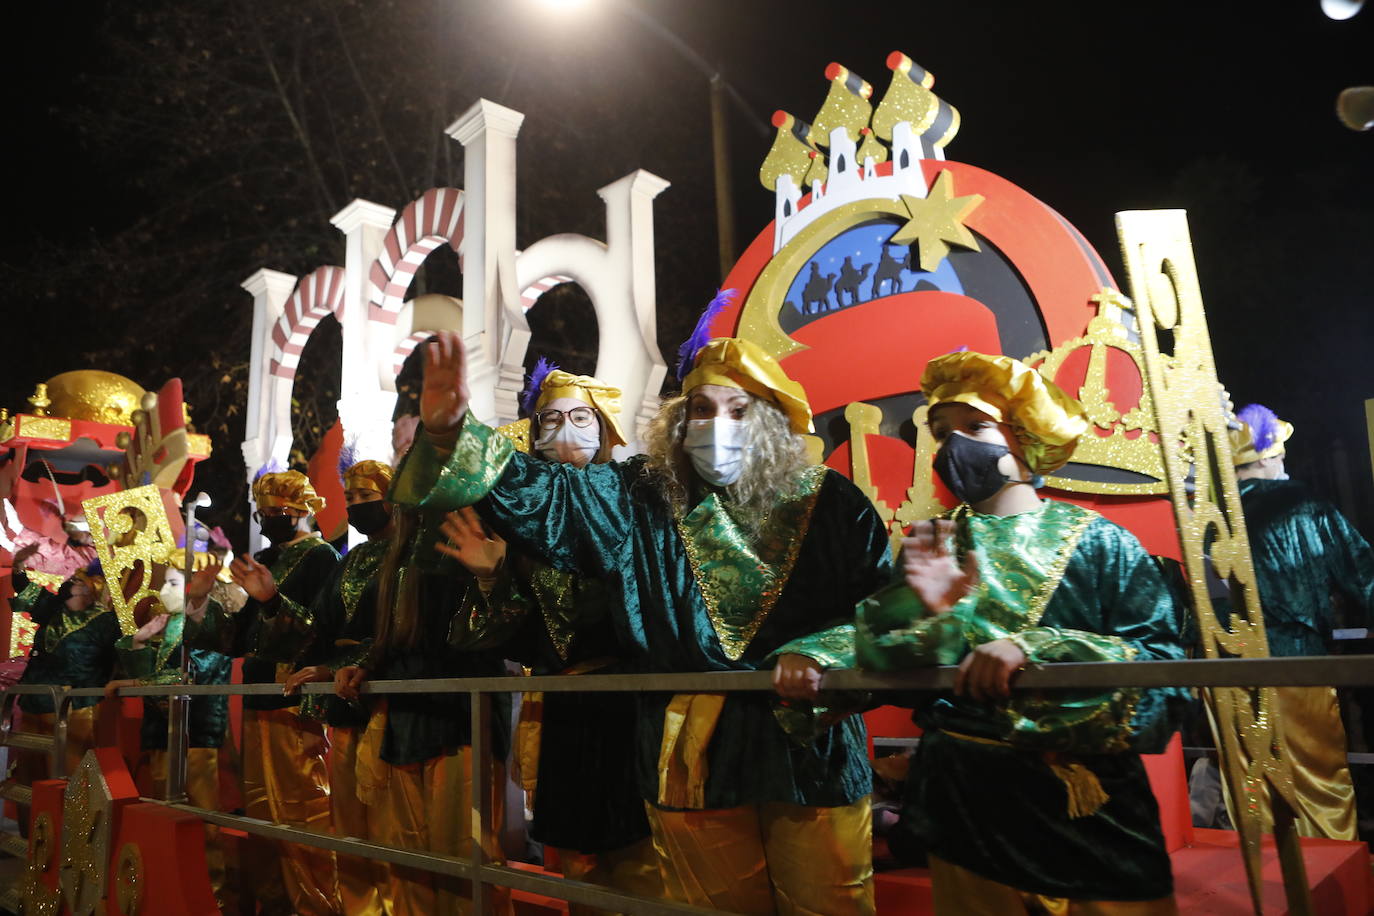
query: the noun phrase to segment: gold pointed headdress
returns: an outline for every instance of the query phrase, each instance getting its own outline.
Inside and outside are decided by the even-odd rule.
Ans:
[[[610,446],[625,445],[628,441],[619,420],[622,408],[622,390],[591,376],[573,374],[550,366],[540,378],[532,379],[538,383],[539,391],[531,413],[536,413],[558,398],[569,398],[581,401],[597,410],[606,426],[607,441]]]
[[[1229,430],[1233,454],[1233,463],[1236,467],[1283,454],[1286,449],[1286,443],[1293,434],[1294,428],[1292,424],[1279,418],[1272,410],[1260,404],[1249,404],[1237,411],[1236,417],[1240,424],[1239,429]]]
[[[258,509],[284,507],[314,513],[325,507],[325,499],[317,495],[308,477],[299,471],[288,470],[277,472],[266,472],[257,477],[252,484],[252,498]]]
[[[1023,449],[1026,462],[1034,473],[1047,474],[1063,466],[1070,458],[1079,439],[1088,429],[1086,413],[1082,405],[1036,371],[1011,357],[961,351],[943,355],[930,361],[922,375],[921,386],[932,412],[940,404],[956,402],[967,404],[1012,427]]]
[[[701,385],[716,385],[741,389],[779,407],[787,417],[793,433],[804,434],[813,432],[811,408],[804,387],[786,375],[777,360],[754,342],[740,338],[716,338],[709,341],[697,351],[692,367],[683,380],[682,389],[685,394]]]
[[[389,489],[394,473],[390,464],[370,459],[351,464],[343,473],[344,490],[373,490],[385,496]]]

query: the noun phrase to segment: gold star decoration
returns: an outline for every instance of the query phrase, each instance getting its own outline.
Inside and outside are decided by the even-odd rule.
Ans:
[[[953,180],[950,171],[941,171],[925,199],[903,194],[900,198],[909,215],[909,219],[887,242],[892,245],[909,245],[917,242],[920,266],[923,271],[935,271],[948,254],[952,243],[976,251],[981,250],[975,237],[964,225],[964,220],[984,199],[981,195],[975,194],[963,197],[953,197]]]

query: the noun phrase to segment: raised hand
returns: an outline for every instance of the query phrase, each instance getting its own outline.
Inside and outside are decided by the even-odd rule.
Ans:
[[[436,550],[456,559],[476,577],[486,579],[492,578],[500,568],[506,553],[506,542],[486,528],[477,512],[472,507],[466,507],[447,514],[441,529],[447,540],[438,542],[435,546]]]
[[[955,531],[955,524],[952,520],[934,519],[912,524],[909,535],[902,542],[902,562],[905,581],[932,614],[947,613],[959,599],[974,591],[980,581],[975,554],[970,550],[962,565],[956,563],[947,546]]]
[[[465,368],[465,355],[461,337],[457,332],[441,331],[436,334],[436,340],[426,345],[424,376],[420,399],[420,416],[428,432],[443,434],[456,429],[466,413],[469,397]]]
[[[222,568],[221,562],[211,554],[211,558],[206,566],[194,572],[187,588],[188,604],[199,602],[209,595]]]
[[[170,619],[170,615],[166,613],[157,613],[145,624],[136,630],[132,640],[134,648],[142,648],[154,637],[164,632]]]
[[[251,597],[261,602],[269,601],[277,595],[277,588],[270,570],[246,553],[231,563],[230,572],[234,582],[244,589]]]

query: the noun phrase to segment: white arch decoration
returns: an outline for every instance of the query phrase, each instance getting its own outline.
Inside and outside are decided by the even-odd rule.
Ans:
[[[343,328],[343,366],[339,412],[346,436],[364,457],[388,456],[396,370],[416,345],[442,322],[461,330],[468,353],[474,415],[501,424],[515,419],[529,335],[524,312],[548,288],[562,282],[577,281],[592,299],[600,328],[596,374],[621,387],[641,426],[655,412],[666,367],[655,343],[653,200],[669,183],[641,169],[599,190],[607,212],[606,242],[568,234],[550,236],[521,253],[516,251],[516,140],[524,115],[486,100],[478,100],[445,132],[464,146],[464,188],[431,188],[398,213],[380,204],[356,199],[330,220],[345,237],[345,266],[321,268],[301,279],[263,268],[242,283],[255,302],[244,461],[249,476],[273,458],[284,464],[290,453],[290,389],[308,336],[326,314],[335,314]],[[457,253],[463,273],[462,299],[418,322],[404,296],[424,258],[446,243]]]

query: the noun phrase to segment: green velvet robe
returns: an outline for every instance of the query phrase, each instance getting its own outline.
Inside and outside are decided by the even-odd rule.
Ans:
[[[1185,689],[1037,691],[994,705],[950,695],[919,703],[916,719],[925,731],[909,779],[903,821],[931,853],[985,877],[1029,892],[1076,899],[1147,900],[1171,894],[1172,880],[1155,801],[1138,753],[1161,751],[1176,728],[1190,695]],[[983,584],[946,614],[927,616],[918,597],[901,581],[860,604],[855,647],[860,665],[880,672],[959,662],[974,645],[1010,637],[1034,663],[1183,658],[1179,612],[1153,560],[1130,533],[1087,509],[1047,500],[1037,510],[1003,518],[960,509],[956,550],[976,550]],[[1068,784],[1050,767],[1077,764],[1090,770],[1109,798],[1094,814],[1070,817]]]
[[[530,835],[536,842],[590,854],[620,849],[647,838],[651,833],[635,775],[637,703],[632,693],[543,693],[540,750]],[[474,608],[471,630],[487,629],[486,642],[502,646],[505,655],[529,667],[534,674],[560,674],[573,669],[601,674],[624,672],[620,659],[626,655],[616,638],[613,617],[614,597],[604,582],[564,572],[518,554],[510,559],[483,607]]]
[[[274,622],[273,634],[297,647],[293,653],[300,666],[324,665],[335,671],[343,667],[361,664],[366,657],[375,632],[378,577],[390,540],[367,540],[350,549],[335,569],[310,606],[284,601]],[[368,707],[359,700],[347,701],[333,695],[309,694],[302,698],[301,714],[323,719],[333,727],[365,727],[369,717]]]
[[[20,582],[21,572],[15,572],[15,586],[20,592],[10,601],[13,613],[27,612],[37,625],[30,657],[19,683],[25,685],[63,685],[74,688],[103,687],[111,678],[115,657],[114,645],[121,632],[117,616],[114,611],[97,603],[82,611],[72,611],[66,608],[63,600],[36,583]],[[52,700],[40,695],[20,696],[19,705],[26,712],[38,714],[55,712]],[[96,705],[99,697],[77,697],[72,699],[71,708],[76,709]]]
[[[1332,595],[1340,592],[1359,621],[1347,625],[1374,627],[1374,550],[1333,505],[1314,498],[1303,484],[1293,481],[1243,479],[1239,486],[1271,654],[1277,656],[1309,656],[1326,654],[1332,629],[1342,624],[1335,619]]]
[[[242,609],[234,614],[225,613],[220,605],[214,603],[200,622],[187,621],[186,639],[192,648],[208,649],[233,657],[243,657],[243,682],[249,684],[278,682],[278,665],[294,669],[302,643],[276,638],[281,632],[274,619],[283,603],[291,602],[299,606],[311,604],[339,563],[339,554],[315,533],[308,537],[284,547],[273,546],[258,552],[254,558],[270,568],[278,590],[273,599],[264,603],[250,597]],[[244,709],[271,710],[298,706],[299,696],[248,696],[243,697]]]
[[[444,513],[422,511],[417,529],[404,549],[405,562],[399,573],[398,593],[411,578],[417,587],[420,633],[413,648],[389,646],[374,638],[368,642],[361,665],[367,669],[371,680],[477,677],[496,677],[508,674],[501,652],[492,649],[468,650],[453,633],[461,627],[478,587],[473,576],[455,560],[434,550]],[[432,694],[398,694],[387,696],[387,718],[380,756],[384,762],[397,766],[420,763],[471,745],[471,702],[467,693],[436,693]],[[488,746],[493,760],[504,761],[510,752],[512,706],[510,693],[497,693],[491,697],[492,720]]]
[[[706,491],[680,520],[639,459],[578,468],[541,461],[515,451],[507,439],[469,419],[451,454],[443,455],[421,434],[401,468],[391,494],[395,502],[446,510],[474,504],[505,539],[559,569],[603,580],[622,597],[614,606],[618,644],[633,653],[633,670],[652,673],[769,669],[782,651],[806,654],[831,667],[852,663],[853,604],[890,578],[890,555],[886,530],[867,498],[838,473],[814,468],[797,483],[797,496],[778,505],[764,524],[764,536],[752,540],[733,533],[721,493]],[[847,805],[869,793],[871,786],[862,718],[851,716],[803,741],[793,739],[779,724],[772,695],[736,693],[727,697],[708,750],[704,808],[725,808],[772,801],[821,806]],[[643,798],[658,798],[658,763],[669,693],[640,697],[638,776]],[[744,558],[755,549],[763,560]]]
[[[122,636],[115,645],[121,676],[137,680],[146,685],[161,685],[182,683],[179,652],[187,618],[175,615],[162,635],[140,648],[134,648],[132,635]],[[229,696],[193,695],[188,716],[188,747],[217,748],[222,745],[228,724]],[[168,745],[168,721],[169,699],[165,697],[145,697],[140,734],[141,747],[145,750],[165,750]],[[191,684],[229,684],[232,673],[232,658],[211,650],[189,649],[189,662]],[[210,608],[218,608],[218,604],[212,600]]]

